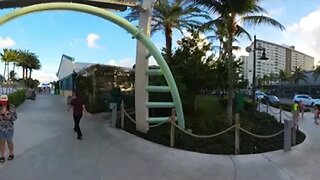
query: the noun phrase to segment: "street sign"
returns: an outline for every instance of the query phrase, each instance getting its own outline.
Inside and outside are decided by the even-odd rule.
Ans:
[[[58,2],[67,2],[80,3],[94,6],[103,8],[114,9],[121,11],[123,11],[127,9],[127,7],[135,7],[139,5],[140,4],[140,0],[0,0],[0,9],[11,8],[22,7],[37,4],[43,3]]]

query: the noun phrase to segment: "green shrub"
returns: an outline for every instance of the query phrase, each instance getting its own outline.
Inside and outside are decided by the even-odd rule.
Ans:
[[[12,104],[17,107],[18,106],[24,102],[26,98],[26,90],[24,89],[20,90],[19,90],[12,93],[8,95],[9,100],[10,104]]]

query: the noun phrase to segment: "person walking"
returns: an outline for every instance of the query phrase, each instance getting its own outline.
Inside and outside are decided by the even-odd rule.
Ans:
[[[85,106],[83,101],[80,97],[78,92],[75,92],[74,95],[73,99],[71,100],[70,105],[73,109],[74,126],[74,130],[77,134],[77,138],[78,140],[82,140],[82,133],[80,127],[80,121],[83,115],[83,113],[86,113]]]
[[[298,102],[294,102],[292,106],[292,110],[294,125],[295,128],[298,129],[299,112],[299,104]]]
[[[319,116],[319,112],[320,114],[319,107],[317,104],[314,108],[315,108],[314,113],[314,123],[317,125],[319,125],[319,120],[318,122]]]
[[[5,145],[7,144],[9,151],[9,155],[7,159],[9,160],[13,160],[14,158],[14,146],[13,142],[14,126],[14,122],[17,118],[17,114],[15,110],[14,106],[9,104],[8,97],[7,95],[1,95],[0,98],[0,163],[4,163],[5,161]]]
[[[304,112],[306,108],[306,106],[300,99],[299,106],[299,110],[301,114],[301,119],[305,118],[304,117]]]

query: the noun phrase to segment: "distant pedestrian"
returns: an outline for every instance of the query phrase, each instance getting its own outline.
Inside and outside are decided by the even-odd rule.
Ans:
[[[73,99],[71,100],[70,105],[71,105],[73,109],[74,127],[74,131],[77,132],[77,139],[80,140],[82,139],[82,133],[80,127],[80,121],[82,117],[84,111],[84,113],[86,113],[85,106],[83,101],[80,97],[78,92],[75,92],[74,95]]]
[[[14,146],[13,142],[14,126],[14,122],[17,118],[17,115],[14,106],[9,104],[8,97],[7,95],[1,95],[0,98],[0,151],[1,155],[0,158],[0,163],[4,163],[5,161],[5,146],[6,142],[9,150],[9,155],[7,159],[9,160],[13,160],[14,158]]]
[[[306,108],[306,106],[300,99],[299,106],[299,110],[301,114],[301,119],[305,118],[304,117],[304,112]]]
[[[314,123],[318,125],[319,125],[319,121],[317,120],[319,120],[319,116],[320,112],[319,107],[318,105],[315,106],[314,115]]]
[[[299,106],[298,102],[294,102],[292,106],[292,110],[294,125],[295,128],[298,129],[299,112]]]

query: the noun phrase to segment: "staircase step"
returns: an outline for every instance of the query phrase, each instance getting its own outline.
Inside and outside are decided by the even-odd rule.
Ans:
[[[159,75],[163,75],[163,73],[161,69],[148,69],[146,72],[147,75],[152,76]]]
[[[171,117],[150,117],[145,120],[149,123],[158,123],[162,122],[167,121],[169,122],[169,118]]]
[[[170,88],[167,86],[146,86],[146,91],[151,92],[170,92]]]
[[[174,102],[147,102],[146,105],[147,107],[152,108],[170,108],[175,107],[175,106]]]

